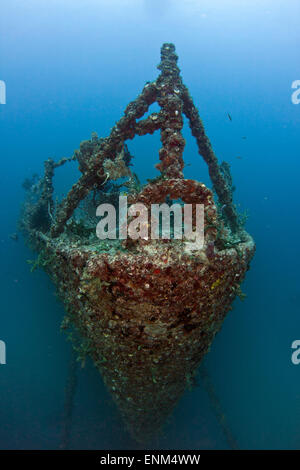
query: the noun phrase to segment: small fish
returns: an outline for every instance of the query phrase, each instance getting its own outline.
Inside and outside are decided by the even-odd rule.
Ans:
[[[239,160],[241,160],[243,158],[240,156],[235,157]]]
[[[228,112],[227,115],[230,121],[232,121],[232,118],[230,114]]]
[[[242,140],[243,138],[244,140],[248,138],[246,136],[242,136]]]

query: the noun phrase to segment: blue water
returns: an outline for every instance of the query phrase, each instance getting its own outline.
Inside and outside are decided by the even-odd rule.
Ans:
[[[0,366],[0,449],[54,449],[60,447],[63,417],[64,393],[70,356],[70,345],[59,331],[64,307],[56,300],[54,287],[42,270],[30,273],[26,260],[34,257],[20,238],[17,243],[8,236],[15,231],[20,205],[24,195],[21,186],[24,178],[42,170],[45,158],[68,156],[95,130],[99,136],[106,136],[127,105],[142,89],[146,81],[156,79],[161,43],[175,42],[183,78],[190,90],[219,159],[230,162],[236,190],[234,200],[250,213],[246,228],[256,239],[257,251],[243,287],[248,299],[242,302],[237,299],[205,361],[228,426],[242,449],[300,449],[300,367],[291,363],[291,343],[300,337],[299,237],[300,105],[291,104],[292,82],[300,78],[299,44],[300,38],[300,0],[159,0],[51,0],[11,0],[1,4],[0,27],[0,79],[5,81],[7,89],[6,104],[0,106],[1,199],[0,274],[1,302],[0,339],[6,343],[7,363]],[[138,446],[127,434],[96,369],[89,361],[85,368],[79,370],[69,448],[77,449],[132,448]],[[185,395],[166,426],[164,433],[150,445],[157,448],[192,448],[223,449],[229,447],[200,379],[199,386]],[[129,147],[135,158],[135,168],[143,180],[158,175],[153,165],[158,162],[159,135],[130,141]],[[197,152],[195,143],[186,127],[184,134],[187,141],[185,153],[186,175],[209,183],[207,171]],[[79,173],[64,166],[57,178],[57,192],[66,192]]]

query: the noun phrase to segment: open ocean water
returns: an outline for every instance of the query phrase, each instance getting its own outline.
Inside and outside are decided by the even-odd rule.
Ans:
[[[42,173],[44,159],[70,157],[83,139],[89,139],[93,131],[104,137],[122,114],[127,104],[139,94],[146,82],[157,78],[161,43],[171,42],[175,44],[184,83],[188,86],[218,158],[230,163],[236,189],[234,197],[240,211],[248,211],[247,229],[256,241],[257,250],[242,288],[248,296],[242,303],[238,298],[204,361],[218,402],[218,409],[225,417],[226,427],[234,437],[240,449],[300,449],[300,366],[292,363],[292,342],[300,339],[300,307],[299,252],[300,104],[292,103],[292,83],[300,78],[300,0],[159,0],[27,0],[2,1],[0,7],[0,79],[6,83],[6,104],[0,104],[0,192],[1,233],[0,242],[1,269],[0,274],[0,339],[6,344],[6,364],[0,364],[0,449],[57,449],[61,447],[65,396],[71,352],[71,345],[59,331],[64,309],[55,296],[55,287],[41,269],[31,273],[27,260],[36,257],[25,245],[22,236],[16,241],[9,236],[15,232],[21,204],[24,198],[23,181],[34,173]],[[126,432],[99,374],[91,362],[87,361],[85,368],[79,368],[73,405],[69,449],[130,449],[139,447]],[[185,394],[161,434],[148,446],[163,449],[228,449],[229,445],[203,380],[199,375],[198,386]],[[159,133],[152,136],[139,137],[127,143],[134,157],[134,169],[144,182],[158,174],[154,167],[158,161],[159,137]],[[185,177],[198,179],[211,187],[207,170],[197,151],[195,142],[185,121]],[[55,180],[57,194],[64,194],[79,175],[76,165],[61,168]]]

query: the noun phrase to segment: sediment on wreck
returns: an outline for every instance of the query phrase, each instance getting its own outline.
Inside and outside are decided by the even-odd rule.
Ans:
[[[62,325],[64,329],[74,328],[79,358],[89,355],[100,372],[132,436],[138,441],[147,441],[157,433],[186,389],[192,383],[199,364],[208,350],[235,298],[238,294],[255,249],[254,241],[242,226],[233,201],[228,167],[219,165],[192,99],[181,78],[174,44],[163,44],[161,52],[160,74],[156,81],[146,84],[141,94],[127,106],[123,115],[106,138],[93,137],[82,144],[70,159],[63,159],[56,164],[51,159],[45,162],[45,176],[37,183],[32,184],[27,201],[24,205],[20,225],[31,245],[39,254],[35,267],[40,266],[50,275],[66,308],[66,316]],[[116,183],[120,177],[128,177],[126,184],[129,205],[140,201],[145,207],[180,200],[182,204],[192,204],[194,213],[196,204],[203,204],[205,225],[204,246],[192,248],[187,239],[153,240],[149,239],[100,241],[95,235],[95,228],[81,208],[104,200],[115,201],[122,192],[122,186]],[[153,133],[160,129],[161,145],[157,167],[161,175],[143,186],[130,168],[130,155],[125,142],[135,137]],[[187,116],[201,156],[207,163],[217,201],[213,192],[201,182],[185,179],[183,155],[185,142],[182,135],[183,113]],[[53,170],[69,160],[77,160],[82,175],[58,205],[53,200]],[[160,105],[160,111],[143,118],[154,101]]]

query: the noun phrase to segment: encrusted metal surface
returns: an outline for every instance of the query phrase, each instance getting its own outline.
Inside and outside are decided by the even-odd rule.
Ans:
[[[24,205],[20,225],[31,246],[40,254],[31,269],[41,266],[47,271],[56,285],[67,312],[62,327],[67,330],[73,327],[77,333],[74,344],[82,361],[89,354],[99,370],[117,405],[131,434],[139,441],[147,440],[157,432],[186,388],[192,384],[194,375],[201,360],[209,348],[236,296],[241,294],[240,286],[255,250],[254,242],[244,229],[232,201],[232,182],[228,164],[219,165],[193,102],[180,77],[174,45],[164,43],[162,50],[161,73],[156,82],[146,84],[141,95],[126,108],[124,115],[113,128],[109,137],[99,139],[95,134],[90,141],[83,142],[71,158],[55,163],[51,160],[45,161],[45,176],[38,182],[27,182],[28,198]],[[99,241],[86,220],[77,220],[76,211],[81,203],[90,193],[94,195],[87,201],[93,205],[105,196],[115,201],[122,191],[110,183],[122,176],[130,177],[127,183],[129,204],[139,202],[150,208],[151,204],[175,200],[190,204],[203,204],[205,228],[204,245],[192,248],[188,240],[122,240]],[[158,178],[142,186],[129,167],[131,156],[124,142],[136,135],[151,134],[160,128],[162,147],[159,153],[160,162],[157,166],[161,173]],[[200,153],[207,162],[215,193],[218,197],[217,204],[211,190],[198,181],[183,179],[183,156],[184,142],[181,132],[183,123],[182,112],[187,116]],[[82,176],[59,205],[54,205],[52,180],[55,168],[69,161],[77,159]],[[154,101],[159,103],[161,111],[139,121]]]

